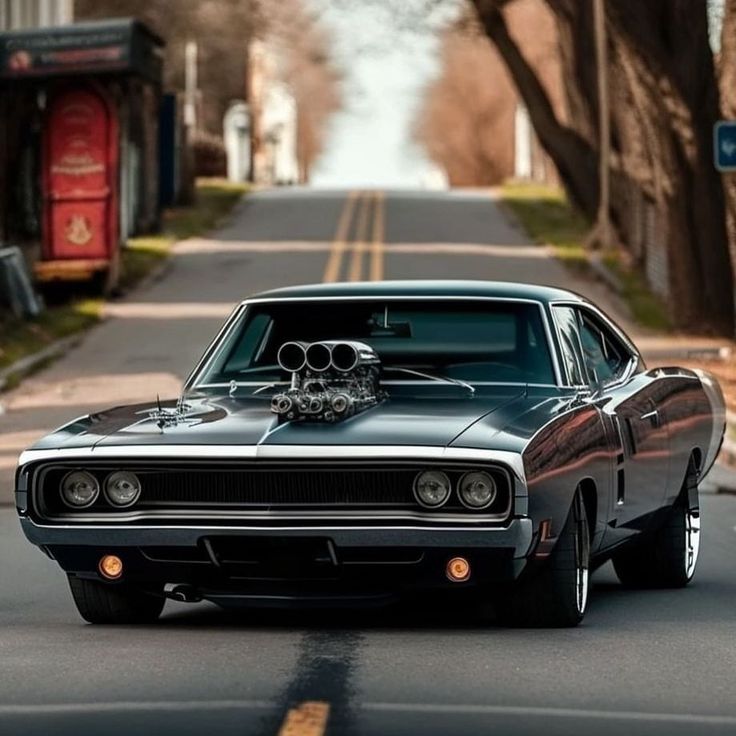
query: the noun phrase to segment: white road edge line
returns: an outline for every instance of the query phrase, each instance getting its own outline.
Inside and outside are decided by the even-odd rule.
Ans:
[[[500,715],[563,718],[658,722],[671,723],[725,725],[736,725],[736,716],[725,715],[687,714],[629,711],[614,711],[587,709],[491,705],[479,704],[438,704],[375,702],[367,702],[352,706],[358,711],[412,713]],[[30,716],[36,715],[91,714],[103,712],[209,711],[241,709],[263,710],[283,708],[283,703],[266,700],[220,700],[216,701],[157,701],[143,702],[129,701],[94,703],[38,704],[19,705],[11,704],[0,705],[0,717],[13,715]]]
[[[478,714],[590,719],[686,723],[736,725],[736,716],[723,715],[662,713],[633,711],[613,711],[586,709],[522,706],[503,706],[476,704],[421,704],[380,702],[372,703],[368,702],[358,708],[369,711],[463,714]]]
[[[78,714],[127,711],[131,712],[182,711],[205,710],[209,711],[239,709],[275,709],[281,706],[276,701],[257,700],[222,700],[218,701],[131,701],[88,703],[30,704],[0,704],[0,717],[10,715],[35,715],[50,714],[54,715],[73,714]]]

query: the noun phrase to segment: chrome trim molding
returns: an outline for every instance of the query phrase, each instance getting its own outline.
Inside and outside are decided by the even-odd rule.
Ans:
[[[204,371],[210,365],[215,353],[215,349],[220,342],[227,338],[237,321],[239,316],[245,311],[245,305],[242,303],[235,307],[213,339],[206,348],[201,357],[183,383],[182,391],[184,392],[188,390],[194,380],[195,376]]]
[[[558,384],[550,383],[539,383],[492,381],[473,381],[472,386],[514,386],[534,388],[559,388]],[[427,385],[436,386],[437,381],[408,379],[406,380],[382,380],[381,385]],[[259,387],[268,386],[289,385],[288,381],[271,382],[259,381],[239,381],[235,382],[238,387]],[[230,388],[233,382],[215,382],[217,383],[197,384],[196,388],[200,389],[205,388]]]
[[[112,510],[102,514],[82,513],[76,515],[73,509],[62,514],[53,515],[45,513],[39,487],[50,470],[64,468],[51,463],[43,466],[31,490],[35,512],[40,519],[52,522],[73,522],[86,527],[92,522],[103,522],[115,528],[126,522],[161,519],[211,520],[216,519],[239,520],[303,521],[333,519],[342,521],[369,520],[398,520],[403,521],[414,520],[425,523],[429,529],[435,524],[446,524],[469,523],[481,526],[509,520],[515,504],[520,507],[519,498],[526,490],[515,483],[511,473],[505,465],[494,464],[493,469],[503,474],[508,491],[507,502],[503,510],[492,513],[483,513],[493,502],[479,508],[469,506],[460,498],[462,505],[473,513],[471,517],[463,510],[439,511],[450,499],[454,489],[447,475],[450,492],[444,502],[436,506],[427,506],[418,499],[415,488],[416,480],[421,471],[415,477],[413,483],[413,494],[421,509],[396,511],[389,509],[354,511],[343,511],[332,509],[321,509],[317,506],[305,509],[272,509],[267,510],[240,508],[229,509],[225,506],[211,509],[200,509],[182,502],[182,508],[157,508],[142,510],[133,509],[134,503],[127,506],[112,506]],[[478,468],[463,472],[479,472]],[[413,458],[410,464],[416,464]]]
[[[66,448],[42,450],[26,450],[21,454],[19,465],[46,460],[80,460],[104,458],[119,458],[123,459],[148,458],[166,459],[173,458],[194,460],[231,459],[253,460],[296,459],[392,459],[448,461],[467,461],[483,463],[498,463],[504,465],[512,471],[518,481],[525,487],[525,477],[522,457],[519,453],[507,451],[454,447],[384,445],[354,446],[328,445],[153,445],[114,446],[97,445],[91,448]]]
[[[109,524],[97,526],[92,525],[81,527],[76,524],[41,524],[25,516],[22,522],[39,529],[59,530],[63,529],[79,531],[83,529],[87,531],[139,530],[146,531],[189,530],[199,532],[220,532],[224,531],[249,532],[286,532],[301,531],[305,532],[324,531],[416,531],[420,532],[435,531],[432,527],[409,525],[392,525],[386,526],[374,525],[360,526],[356,525],[344,526],[340,525],[300,526],[269,526],[183,525],[124,525],[110,526]],[[531,525],[531,521],[527,518],[519,518],[513,517],[508,519],[508,525],[484,528],[482,533],[506,533],[515,524]],[[452,526],[443,528],[442,531],[455,532],[475,532],[482,531],[475,527]]]
[[[635,345],[619,326],[614,322],[601,310],[593,304],[587,301],[561,300],[555,300],[548,303],[552,311],[556,307],[567,307],[577,309],[584,309],[590,311],[606,325],[615,334],[629,354],[629,359],[626,369],[620,378],[605,385],[606,389],[622,385],[628,381],[634,374],[637,367],[644,364],[642,357]],[[590,384],[580,385],[571,384],[568,376],[567,388],[588,388]],[[553,316],[555,331],[559,344],[561,345],[559,326]],[[582,368],[587,376],[587,366],[583,365]]]

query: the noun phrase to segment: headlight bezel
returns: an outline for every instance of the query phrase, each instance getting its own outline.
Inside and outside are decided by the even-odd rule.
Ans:
[[[494,477],[488,472],[484,470],[471,470],[464,473],[460,478],[457,485],[457,496],[463,506],[468,509],[474,511],[481,511],[491,507],[498,497],[499,490],[498,485]],[[467,501],[463,491],[465,484],[470,476],[483,476],[489,481],[492,492],[487,502],[482,505],[475,505]]]
[[[94,474],[87,470],[73,469],[68,472],[63,476],[59,486],[59,494],[64,505],[68,508],[74,510],[82,510],[91,507],[100,498],[101,488],[99,481]],[[93,482],[94,494],[90,500],[83,504],[75,504],[69,501],[65,492],[66,485],[70,477],[75,475],[86,476]]]
[[[453,489],[452,481],[447,473],[439,469],[432,468],[419,471],[416,475],[413,482],[413,494],[416,501],[422,508],[433,510],[438,509],[447,504],[452,495]],[[443,499],[439,502],[434,504],[427,503],[421,496],[418,487],[421,478],[426,475],[430,474],[442,476],[446,482],[446,492]]]
[[[127,470],[116,470],[109,473],[105,479],[103,486],[103,490],[105,499],[112,508],[117,509],[123,509],[128,508],[134,505],[139,501],[142,491],[142,484],[139,476],[134,472]],[[109,489],[112,482],[116,476],[128,476],[133,478],[137,486],[137,491],[131,500],[125,503],[119,503],[114,500]]]

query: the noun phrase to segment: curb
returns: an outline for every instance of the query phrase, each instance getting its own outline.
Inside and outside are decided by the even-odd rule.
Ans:
[[[58,358],[81,341],[88,330],[83,330],[78,333],[54,342],[37,352],[20,359],[1,371],[0,372],[0,392],[4,389],[7,384],[10,377],[17,374],[27,374],[31,372],[39,365],[49,360]]]
[[[718,462],[731,469],[736,470],[736,441],[732,440],[728,435],[736,428],[736,414],[727,411],[726,416],[726,435],[723,440],[721,450],[717,458]]]
[[[619,296],[622,296],[625,290],[622,282],[616,274],[615,274],[607,267],[598,253],[588,253],[588,264],[595,275],[601,280],[615,293]]]
[[[37,352],[26,356],[22,358],[0,371],[0,395],[4,391],[11,377],[18,375],[22,378],[33,372],[40,365],[59,358],[82,341],[90,330],[107,319],[105,309],[110,302],[116,302],[125,299],[132,291],[149,286],[164,277],[170,266],[170,254],[164,260],[129,290],[113,297],[104,300],[100,312],[100,317],[98,321],[67,337],[59,339]],[[3,412],[3,407],[0,401],[0,416]]]
[[[717,461],[731,469],[736,469],[736,443],[725,437]]]

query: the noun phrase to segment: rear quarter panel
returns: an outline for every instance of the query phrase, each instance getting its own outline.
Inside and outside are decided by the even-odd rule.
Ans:
[[[691,455],[695,452],[700,461],[701,477],[710,469],[718,452],[726,428],[725,404],[721,390],[716,380],[709,373],[679,368],[657,368],[657,381],[663,385],[661,411],[665,416],[670,439],[670,464],[668,478],[667,503],[674,502],[680,491]]]

